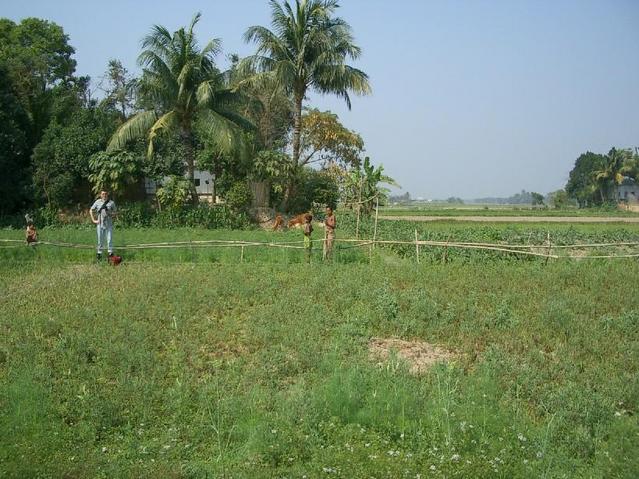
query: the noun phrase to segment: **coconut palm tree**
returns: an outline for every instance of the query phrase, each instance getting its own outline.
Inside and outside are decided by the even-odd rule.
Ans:
[[[240,126],[247,124],[233,109],[234,98],[238,95],[226,86],[225,75],[217,69],[213,58],[222,51],[220,39],[213,39],[200,49],[194,33],[194,28],[200,18],[199,12],[193,18],[188,28],[181,28],[172,34],[163,26],[155,25],[142,42],[143,50],[137,61],[144,68],[139,87],[140,95],[145,108],[120,126],[111,139],[107,151],[123,148],[130,140],[148,135],[148,157],[153,155],[154,141],[158,135],[166,133],[177,134],[183,146],[188,177],[193,185],[194,173],[194,125],[197,120],[205,125],[204,131],[218,144],[220,149],[228,152],[239,140]]]
[[[323,94],[331,93],[343,98],[351,108],[349,92],[357,94],[368,94],[371,90],[367,76],[364,72],[346,64],[347,59],[356,60],[361,54],[360,48],[355,45],[350,26],[343,19],[332,16],[339,5],[337,0],[298,0],[292,5],[286,0],[282,5],[276,0],[271,0],[272,30],[261,26],[252,26],[245,32],[245,41],[257,43],[257,53],[243,60],[247,67],[263,72],[273,72],[278,81],[293,98],[293,119],[292,160],[295,168],[299,163],[303,100],[310,89]]]
[[[612,148],[609,153],[605,156],[605,163],[601,169],[597,170],[593,173],[594,179],[599,191],[602,203],[605,202],[609,194],[615,186],[621,184],[626,174],[631,173],[632,169],[632,153],[627,150]]]

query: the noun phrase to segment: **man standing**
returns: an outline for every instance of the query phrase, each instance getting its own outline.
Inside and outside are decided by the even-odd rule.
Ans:
[[[110,200],[106,190],[102,190],[99,197],[93,204],[90,209],[90,215],[93,223],[97,225],[97,258],[99,261],[102,257],[102,250],[104,241],[106,240],[108,253],[109,257],[113,255],[112,233],[113,229],[113,219],[117,214],[115,202]],[[97,213],[97,218],[93,215]]]
[[[336,220],[335,216],[331,207],[326,208],[325,230],[324,253],[324,259],[330,259],[332,256],[332,252],[333,244],[335,237]]]

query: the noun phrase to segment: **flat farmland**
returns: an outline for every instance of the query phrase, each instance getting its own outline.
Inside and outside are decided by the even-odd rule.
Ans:
[[[93,262],[92,250],[43,247],[0,249],[0,470],[3,477],[475,477],[636,477],[638,473],[639,425],[639,296],[633,293],[639,267],[637,259],[545,261],[486,253],[436,255],[435,250],[423,252],[422,263],[416,265],[410,249],[343,250],[332,264],[322,263],[317,254],[308,265],[299,250],[246,252],[241,263],[238,249],[217,252],[164,250],[123,253],[126,262],[116,268]],[[546,225],[474,225],[434,223],[419,235],[499,241],[543,241],[548,232]],[[214,238],[295,241],[300,232],[276,234],[257,231],[157,230],[119,230],[122,243]],[[555,225],[551,235],[566,241],[632,240],[638,235],[633,225]],[[42,237],[91,245],[93,229],[42,229]],[[386,222],[377,233],[382,237],[412,235],[416,223]],[[421,351],[445,351],[445,359],[416,369]],[[351,236],[349,218],[343,217],[341,234]],[[363,237],[374,226],[367,220],[360,225]],[[20,238],[21,232],[3,231],[3,238]],[[380,343],[389,345],[385,355],[377,355]]]

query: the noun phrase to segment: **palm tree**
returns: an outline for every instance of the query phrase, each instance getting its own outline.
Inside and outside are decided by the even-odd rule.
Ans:
[[[331,93],[343,98],[351,108],[349,93],[368,94],[371,90],[367,74],[346,64],[347,59],[356,60],[361,54],[360,48],[355,45],[350,26],[343,19],[332,16],[339,5],[337,0],[295,0],[294,7],[286,0],[282,5],[276,0],[270,0],[273,30],[260,26],[252,26],[245,32],[245,41],[257,43],[257,53],[245,59],[243,63],[259,72],[273,72],[278,81],[293,98],[293,123],[292,156],[294,168],[298,166],[300,155],[300,143],[302,124],[302,111],[303,101],[308,91],[313,90],[323,94]]]
[[[605,163],[601,169],[597,170],[593,173],[595,181],[599,190],[602,203],[607,199],[607,195],[615,185],[621,184],[626,174],[631,173],[632,169],[632,154],[627,150],[619,150],[613,147],[605,157]]]
[[[123,148],[130,140],[148,135],[148,157],[153,156],[155,138],[162,133],[173,133],[178,135],[183,146],[188,176],[194,189],[194,123],[199,120],[206,126],[205,131],[214,140],[221,150],[228,151],[239,141],[239,125],[246,123],[232,109],[235,95],[225,84],[225,75],[216,68],[214,58],[221,50],[220,39],[213,39],[200,49],[193,30],[202,15],[198,13],[193,18],[188,29],[181,28],[172,34],[163,26],[155,25],[142,42],[143,50],[137,61],[144,68],[139,88],[141,97],[146,107],[119,127],[111,139],[107,151]]]

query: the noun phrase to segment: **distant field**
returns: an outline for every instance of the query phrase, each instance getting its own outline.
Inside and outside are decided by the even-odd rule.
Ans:
[[[380,207],[380,216],[504,216],[536,216],[559,217],[639,217],[639,213],[617,209],[579,209],[575,208],[563,209],[538,208],[525,205],[456,205],[446,206],[439,204],[431,206],[401,207]]]

